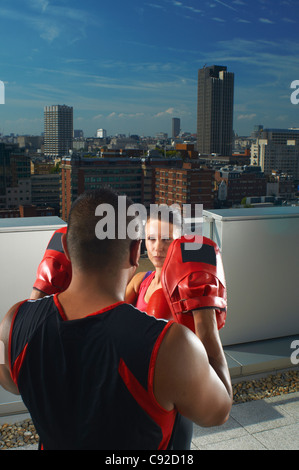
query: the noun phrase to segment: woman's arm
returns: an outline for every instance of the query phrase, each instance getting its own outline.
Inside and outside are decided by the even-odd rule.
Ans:
[[[129,283],[127,287],[125,297],[125,301],[130,304],[134,304],[137,298],[140,285],[146,273],[147,272],[140,272],[134,275],[134,276]]]

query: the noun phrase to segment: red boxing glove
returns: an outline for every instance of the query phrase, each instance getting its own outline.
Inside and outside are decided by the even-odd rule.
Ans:
[[[167,301],[163,292],[162,288],[160,288],[155,291],[150,298],[150,299],[147,306],[146,311],[147,314],[153,316],[158,319],[161,319],[168,320],[172,319],[172,314]]]
[[[33,287],[38,290],[39,290],[48,295],[63,292],[70,284],[72,274],[71,265],[64,252],[61,240],[62,234],[67,232],[67,227],[62,227],[64,228],[56,230],[50,240],[42,260],[38,267],[36,279]]]
[[[168,250],[167,256],[162,269],[161,277],[162,287],[173,316],[177,322],[186,326],[194,332],[195,330],[192,310],[211,308],[215,309],[218,329],[223,327],[226,319],[227,301],[226,285],[221,255],[218,246],[211,240],[205,237],[198,237],[196,236],[192,239],[184,237],[174,240]]]

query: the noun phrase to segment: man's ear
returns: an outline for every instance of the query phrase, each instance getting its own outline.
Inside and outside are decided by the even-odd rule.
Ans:
[[[139,261],[141,249],[141,240],[134,240],[131,242],[130,249],[130,262],[131,266],[138,267],[139,265]]]
[[[64,251],[65,254],[67,259],[70,261],[70,258],[67,245],[67,240],[66,235],[67,234],[63,233],[61,239],[62,244]]]

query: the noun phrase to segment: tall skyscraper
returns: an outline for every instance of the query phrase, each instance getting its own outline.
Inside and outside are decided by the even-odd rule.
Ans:
[[[65,105],[56,105],[54,106],[46,106],[44,109],[44,154],[48,157],[61,157],[67,154],[72,149],[73,135],[73,108]]]
[[[214,66],[204,67],[198,71],[198,92],[197,115],[197,149],[200,154],[208,154],[215,153],[221,155],[228,156],[232,155],[233,128],[233,112],[234,90],[234,74],[227,71],[227,66],[222,66],[212,65]]]
[[[180,132],[180,119],[178,118],[172,118],[172,138],[175,138],[179,136]]]

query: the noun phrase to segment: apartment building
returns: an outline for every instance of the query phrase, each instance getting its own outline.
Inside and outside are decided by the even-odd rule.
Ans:
[[[129,197],[136,203],[143,203],[143,174],[140,159],[110,156],[112,157],[97,158],[85,157],[78,154],[74,154],[71,156],[62,158],[61,171],[61,189],[60,212],[63,220],[67,220],[72,202],[84,191],[97,189],[103,186],[110,186],[121,194],[125,194]]]
[[[52,174],[46,173],[44,174],[36,174],[31,176],[31,196],[32,204],[38,206],[42,206],[44,207],[49,206],[55,210],[55,215],[59,216],[60,206],[60,174]]]
[[[295,180],[299,180],[299,129],[261,129],[256,140],[251,147],[251,165],[260,166],[263,172],[267,175],[271,175],[275,171],[279,171],[292,176]]]
[[[44,155],[49,158],[61,157],[69,153],[72,148],[73,136],[73,107],[62,105],[56,105],[52,106],[44,106]]]
[[[155,168],[155,204],[168,204],[166,205],[179,204],[181,208],[185,204],[191,205],[192,215],[196,204],[202,204],[204,209],[210,209],[214,207],[214,170],[208,169],[195,162],[184,162],[181,168]]]
[[[27,193],[26,197],[29,197],[27,189],[23,187],[27,178],[30,182],[30,158],[22,153],[17,153],[17,146],[10,144],[0,143],[0,208],[6,208],[9,200],[9,207],[23,203],[27,200],[26,199],[22,200],[23,194],[23,190]],[[20,180],[23,183],[20,185]]]
[[[215,171],[215,180],[219,189],[221,182],[223,191],[223,182],[226,186],[226,203],[231,206],[236,204],[240,204],[243,198],[247,196],[265,196],[267,193],[267,180],[266,175],[262,172],[260,167],[254,167],[250,166],[246,167],[236,167],[228,166]]]

